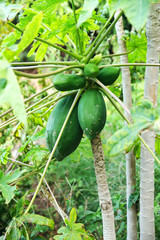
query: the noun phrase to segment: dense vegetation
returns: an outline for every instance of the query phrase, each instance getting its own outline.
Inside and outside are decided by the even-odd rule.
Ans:
[[[104,151],[107,178],[113,206],[117,240],[125,240],[127,235],[126,175],[125,154],[132,149],[136,160],[136,184],[134,193],[130,195],[128,208],[136,205],[137,216],[139,215],[140,189],[140,154],[141,143],[137,135],[141,130],[154,125],[156,132],[155,150],[157,158],[160,158],[160,150],[159,125],[155,124],[159,118],[159,108],[153,109],[150,101],[143,101],[145,66],[130,66],[133,110],[132,115],[135,122],[130,128],[126,126],[122,114],[124,110],[121,105],[117,110],[105,91],[96,81],[96,77],[101,82],[118,98],[123,101],[123,90],[121,69],[118,48],[116,32],[113,22],[114,15],[110,14],[106,1],[89,1],[92,5],[87,6],[87,1],[63,1],[37,0],[35,1],[3,1],[0,6],[3,10],[0,14],[0,22],[1,26],[0,41],[1,52],[0,59],[0,99],[1,103],[0,112],[0,216],[0,239],[56,239],[67,239],[68,233],[74,233],[80,239],[102,239],[103,232],[101,210],[99,204],[95,172],[90,141],[100,132]],[[144,24],[146,16],[142,16],[142,24],[137,28],[137,20],[129,19],[124,0],[121,8],[125,11],[118,17],[123,16],[126,44],[129,63],[145,63],[147,50],[146,29]],[[57,148],[53,155],[56,160],[50,155],[64,122],[78,88],[82,90],[87,86],[87,90],[81,97],[79,107],[76,105],[70,118],[72,125],[67,124]],[[159,163],[155,161],[155,199],[154,204],[156,240],[160,238],[160,214],[159,210],[160,200],[159,171]],[[87,118],[82,109],[87,113],[91,110],[92,116],[96,115],[90,93],[100,107],[96,118],[101,120],[97,128],[93,128],[92,120]],[[92,45],[97,36],[102,40],[96,49]],[[37,186],[43,179],[42,188],[36,193]],[[144,1],[144,10],[148,9],[149,1]],[[123,132],[125,128],[129,132],[125,139]],[[53,141],[52,137],[55,129],[58,133]],[[49,165],[45,173],[45,178],[41,179],[47,164]],[[139,224],[137,220],[138,240],[140,233]],[[105,30],[112,26],[109,33],[105,35]],[[57,121],[51,126],[53,115]],[[35,193],[36,197],[34,203],[30,205]],[[112,138],[113,134],[117,138],[114,144]],[[106,122],[105,119],[105,104],[107,113]],[[76,116],[79,116],[80,127]],[[74,27],[76,21],[78,28]],[[28,61],[32,63],[25,66]],[[116,1],[111,1],[113,6]],[[79,7],[84,7],[82,12]],[[9,65],[11,70],[6,70]],[[5,71],[10,71],[7,76]],[[22,95],[25,101],[23,105]],[[46,141],[46,129],[48,134]],[[64,238],[57,234],[63,234]],[[111,16],[110,22],[106,23]],[[82,129],[84,133],[82,138]],[[77,79],[77,83],[73,80]],[[58,155],[60,151],[62,155]]]

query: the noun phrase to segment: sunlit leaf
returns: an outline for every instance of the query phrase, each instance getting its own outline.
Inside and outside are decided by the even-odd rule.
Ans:
[[[128,55],[129,62],[133,62],[131,63],[138,62],[146,62],[147,45],[147,41],[146,36],[144,31],[141,35],[136,35],[138,34],[131,33],[130,37],[126,39],[126,42],[128,51],[130,51],[135,50]]]
[[[9,234],[7,236],[7,240],[13,239],[14,240],[20,240],[21,234],[21,233],[18,227],[17,226],[16,220],[14,219],[13,218],[11,230]]]
[[[66,227],[61,227],[58,231],[59,234],[63,234],[62,235],[58,235],[53,238],[56,240],[62,240],[66,239],[75,240],[83,240],[81,239],[88,240],[93,240],[94,238],[87,233],[84,228],[84,225],[80,223],[75,223],[77,217],[76,210],[74,208],[71,210],[70,217],[70,221],[66,219],[65,218]]]
[[[0,105],[3,106],[6,104],[9,104],[13,109],[13,111],[15,115],[25,126],[26,128],[27,124],[27,119],[24,105],[23,98],[21,94],[20,88],[18,83],[17,80],[16,76],[10,66],[8,61],[1,55],[0,56],[0,74],[2,78],[6,78],[7,79],[7,83],[6,87],[2,90],[0,92]]]
[[[14,19],[17,14],[23,7],[22,5],[18,4],[14,4],[0,3],[0,19],[2,19],[4,21],[10,21]]]
[[[28,24],[24,32],[21,40],[19,44],[18,43],[18,48],[16,52],[16,54],[18,54],[24,50],[27,46],[29,46],[37,35],[41,24],[42,18],[43,17],[42,13],[39,14],[33,17],[32,21]]]
[[[17,219],[21,221],[21,222],[25,222],[25,221],[40,225],[42,225],[50,227],[53,229],[54,229],[54,222],[53,220],[37,214],[28,214],[30,213],[27,214],[22,216]]]
[[[132,125],[126,126],[116,132],[115,133],[115,134],[110,137],[107,142],[107,149],[106,147],[109,156],[117,156],[121,153],[130,151],[137,137],[137,135],[141,130],[151,126],[152,122],[151,120],[144,118],[140,119],[139,120],[139,121]]]
[[[75,223],[77,218],[76,210],[77,209],[73,208],[70,213],[70,222],[71,224]]]
[[[98,6],[99,2],[98,0],[85,0],[84,3],[82,10],[81,10],[79,18],[77,23],[77,27],[80,27],[82,24],[83,23],[92,16],[92,13],[94,9]]]
[[[124,12],[129,21],[133,26],[136,30],[140,30],[144,25],[146,21],[149,9],[150,1],[148,0],[136,0],[132,1],[124,0],[109,0],[109,4],[111,12],[112,12],[117,9],[122,9]]]
[[[26,170],[20,171],[17,169],[14,173],[8,172],[8,173],[4,175],[4,174],[1,170],[0,173],[0,189],[2,192],[2,194],[5,200],[6,205],[7,204],[11,201],[14,196],[14,191],[16,190],[16,186],[10,186],[9,184],[11,183],[21,176],[25,171]]]

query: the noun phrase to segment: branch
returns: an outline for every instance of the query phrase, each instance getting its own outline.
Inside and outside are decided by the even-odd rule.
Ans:
[[[67,65],[67,66],[71,65],[75,65],[78,63],[75,61],[52,61],[54,62],[50,61],[52,62],[16,62],[10,63],[10,65],[15,66],[24,66],[22,65],[27,66],[25,65],[29,66],[33,66],[37,65],[36,66],[40,64],[43,65]]]
[[[53,71],[53,72],[42,74],[30,74],[18,71],[14,70],[16,71],[14,71],[17,76],[21,76],[29,78],[34,78],[34,79],[47,77],[53,75],[57,74],[64,71],[74,68],[83,68],[84,66],[84,64],[80,64],[82,65],[77,65],[65,67],[58,70]]]
[[[106,58],[111,57],[109,58],[114,57],[120,56],[127,55],[134,51],[134,49],[132,50],[127,52],[114,54],[104,55],[103,54],[102,58]]]
[[[92,49],[98,41],[105,29],[111,24],[111,20],[113,19],[114,15],[115,12],[114,12],[103,27],[95,39],[91,44],[85,53],[85,56],[89,54]]]
[[[88,63],[88,62],[92,57],[97,49],[101,43],[110,32],[115,25],[118,20],[121,16],[123,12],[121,11],[117,17],[112,23],[109,28],[108,28],[104,34],[99,40],[95,46],[96,47],[93,47],[86,58],[85,58],[84,62],[87,63]]]
[[[42,184],[41,188],[44,195],[50,202],[54,207],[60,215],[65,223],[64,219],[69,219],[68,215],[64,212],[57,202],[57,201],[52,191],[47,182],[45,178],[43,179],[45,180],[43,180],[46,185],[48,189],[48,190],[45,188],[43,184]],[[42,175],[41,173],[40,175]]]
[[[102,87],[99,89],[102,90],[106,95],[106,92],[116,100],[122,107],[131,118],[131,115],[129,110],[119,98],[113,93],[105,86],[98,80],[93,79],[91,80],[95,82]]]
[[[66,96],[72,95],[78,92],[76,91],[78,90],[74,90],[70,92],[65,93],[67,94],[62,95],[56,99],[52,100],[51,101],[46,103],[43,105],[37,108],[32,110],[33,111],[28,112],[27,115],[28,115],[41,109],[45,107],[54,103],[55,102],[56,102],[62,98]],[[0,125],[0,129],[2,129],[10,124],[15,123],[18,119],[15,117],[12,118],[6,121]]]
[[[147,66],[160,67],[160,64],[156,63],[151,64],[153,63],[123,63],[119,64],[116,64],[102,65],[98,68],[101,69],[105,67],[110,67],[111,66],[115,67],[128,66]]]

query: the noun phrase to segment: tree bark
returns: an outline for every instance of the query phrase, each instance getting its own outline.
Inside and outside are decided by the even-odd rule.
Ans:
[[[131,208],[128,208],[129,200],[130,195],[134,193],[135,189],[136,181],[136,167],[135,160],[132,149],[130,152],[126,154],[126,188],[127,208],[127,240],[136,240],[137,238],[137,219],[136,208],[135,204],[132,204]],[[123,100],[126,107],[129,109],[132,107],[132,100],[131,83],[131,79],[129,67],[123,67],[121,68],[122,74],[123,95]],[[122,53],[127,52],[127,50],[125,42],[123,39],[124,35],[125,37],[123,25],[123,21],[122,16],[118,21],[115,26],[117,34],[118,41],[119,47],[119,52]],[[123,54],[120,58],[121,63],[128,63],[128,56]],[[120,10],[116,10],[115,17],[118,15]],[[125,112],[126,117],[130,120],[130,116]]]
[[[116,240],[115,230],[114,221],[114,215],[113,210],[112,203],[108,186],[105,168],[105,166],[104,155],[103,150],[100,134],[97,136],[92,140],[91,141],[92,150],[94,158],[94,163],[96,178],[98,189],[99,200],[101,209],[103,226],[103,239],[106,240]]]
[[[152,155],[148,151],[142,143],[141,148],[140,181],[140,240],[155,240],[155,233],[154,212],[154,159]],[[146,27],[147,43],[147,63],[159,63],[160,39],[160,3],[155,4],[151,4],[149,15],[147,21]],[[155,108],[157,104],[158,82],[159,68],[153,67],[146,67],[145,76],[144,99],[150,100],[153,104]],[[147,130],[142,133],[143,138],[154,153],[155,150],[155,131]]]

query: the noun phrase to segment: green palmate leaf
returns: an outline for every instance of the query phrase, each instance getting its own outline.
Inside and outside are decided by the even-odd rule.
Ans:
[[[77,209],[73,208],[70,213],[70,222],[72,225],[76,222],[77,218],[76,210]]]
[[[33,161],[34,165],[36,166],[40,164],[48,154],[48,149],[44,148],[42,148],[39,146],[37,147],[35,147],[30,150],[26,155],[23,161],[26,162]]]
[[[19,44],[18,43],[18,48],[16,52],[17,55],[23,51],[27,46],[29,46],[37,35],[42,21],[43,15],[42,13],[37,14],[39,15],[34,16],[32,20],[27,26],[25,30],[21,40]]]
[[[87,233],[83,227],[84,227],[84,225],[80,223],[75,223],[75,222],[77,218],[76,210],[73,208],[71,211],[70,216],[70,220],[69,222],[66,218],[65,220],[65,224],[66,222],[67,227],[63,227],[58,230],[58,233],[63,235],[58,235],[53,238],[56,240],[69,240],[67,239],[74,240],[83,240],[81,239],[88,240],[93,240],[94,238]]]
[[[142,100],[139,105],[138,105],[131,110],[132,116],[133,121],[135,122],[133,125],[127,126],[123,128],[118,131],[108,140],[107,145],[108,154],[111,156],[116,156],[120,153],[124,152],[124,151],[128,152],[132,147],[137,137],[137,134],[142,130],[149,127],[155,127],[155,125],[159,120],[159,115],[156,110],[157,109],[153,108],[153,104],[148,100]]]
[[[92,16],[92,13],[97,6],[98,6],[99,2],[98,0],[85,0],[84,3],[84,5],[80,13],[80,15],[77,23],[77,27],[80,27],[82,24],[83,23],[87,20]]]
[[[0,90],[0,105],[2,106],[8,104],[13,108],[13,111],[15,115],[25,126],[26,128],[27,124],[27,119],[24,104],[20,89],[17,80],[16,76],[13,71],[10,67],[9,63],[1,54],[0,57],[0,72],[1,78],[5,78],[7,81],[7,83],[4,89],[2,90]]]
[[[14,4],[0,3],[0,19],[4,21],[10,21],[14,19],[17,14],[23,7],[22,5],[18,4]]]
[[[36,53],[35,61],[42,61],[44,58],[46,54],[48,47],[48,45],[44,43],[42,43],[39,47]]]
[[[140,36],[139,36],[133,33],[131,33],[130,37],[127,38],[126,41],[128,51],[130,51],[135,50],[128,55],[129,62],[133,62],[131,63],[138,62],[146,62],[147,45],[147,41],[146,36],[144,31]]]
[[[30,213],[27,214],[22,216],[18,218],[17,219],[22,222],[26,222],[25,221],[40,225],[47,226],[53,229],[54,229],[54,221],[51,219],[44,217],[40,215],[34,214],[28,214]]]
[[[1,182],[0,185],[0,189],[2,192],[2,194],[5,200],[6,205],[7,204],[12,200],[14,196],[14,192],[16,189],[15,185],[14,187],[13,185],[12,187],[3,182]]]
[[[19,171],[19,169],[16,169],[13,173],[13,170],[11,173],[11,171],[4,175],[2,171],[0,171],[0,175],[1,183],[4,182],[8,184],[9,184],[13,182],[21,176],[26,170]]]
[[[12,223],[11,229],[8,235],[7,236],[7,240],[13,239],[14,240],[20,240],[21,236],[21,233],[18,227],[17,226],[15,219],[14,220],[13,218]]]
[[[123,10],[126,16],[130,22],[136,29],[136,30],[140,30],[144,25],[146,21],[149,9],[150,1],[148,0],[136,0],[132,1],[124,0],[109,0],[109,4],[111,12],[112,12],[117,9],[119,9],[119,8]]]
[[[13,33],[8,37],[5,38],[2,46],[4,49],[3,52],[4,56],[10,61],[14,61],[21,52],[25,50],[25,48],[29,46],[33,41],[36,36],[37,36],[39,29],[40,28],[43,16],[42,12],[36,15],[34,14],[36,13],[32,13],[28,12],[30,13],[25,17],[20,18],[20,23],[17,25],[22,29],[26,28],[25,29],[23,34],[21,40],[17,46],[16,44],[12,45],[16,42],[16,40],[20,38],[20,36],[15,30],[15,33]],[[12,44],[9,43],[8,43],[11,39]],[[7,47],[8,48],[5,48],[3,47]]]
[[[21,37],[21,33],[20,32],[16,30],[17,31],[9,33],[4,39],[3,39],[1,47],[3,48],[6,47],[10,47]]]
[[[14,191],[16,190],[16,186],[9,186],[8,184],[12,183],[14,181],[25,172],[25,170],[21,171],[20,171],[17,169],[14,173],[8,172],[5,176],[1,170],[0,173],[0,189],[4,198],[5,198],[5,203],[8,204],[14,196]]]
[[[107,151],[109,156],[118,156],[119,154],[125,152],[123,151],[129,152],[133,146],[138,134],[141,130],[146,128],[152,125],[153,121],[150,120],[145,118],[140,118],[139,121],[132,125],[131,125],[124,127],[116,132],[115,133],[115,134],[108,139],[107,144]]]
[[[141,120],[139,119],[143,119],[142,118],[147,120],[148,118],[148,121],[155,121],[157,117],[158,117],[156,113],[156,109],[152,107],[154,106],[153,105],[151,101],[144,99],[137,105],[137,106],[131,109],[132,117],[132,118],[135,122]]]
[[[38,11],[43,11],[44,17],[44,18],[48,18],[48,17],[50,18],[55,9],[58,3],[59,4],[64,2],[67,0],[53,0],[55,1],[49,0],[38,0],[34,2],[32,6],[32,8]]]

